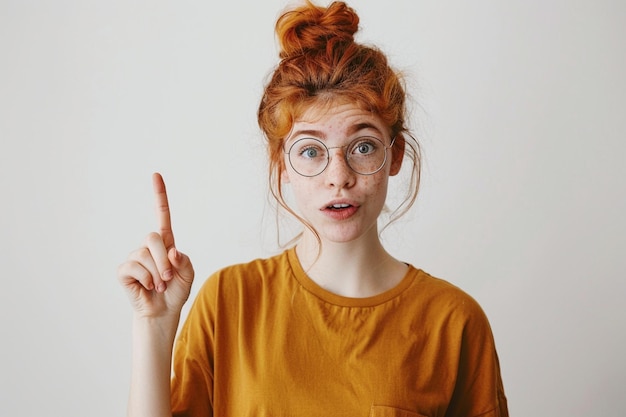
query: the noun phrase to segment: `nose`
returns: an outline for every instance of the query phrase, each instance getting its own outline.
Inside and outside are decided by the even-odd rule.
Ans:
[[[330,187],[343,188],[348,188],[353,185],[356,177],[356,174],[348,165],[344,151],[342,148],[334,148],[329,154],[329,160],[328,165],[324,171],[326,184]]]

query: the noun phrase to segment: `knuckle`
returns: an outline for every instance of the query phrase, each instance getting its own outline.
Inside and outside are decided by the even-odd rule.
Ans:
[[[137,262],[141,263],[142,261],[144,262],[152,257],[148,248],[144,246],[133,251],[129,256],[129,261]]]
[[[157,244],[160,242],[162,242],[162,238],[160,234],[156,232],[152,232],[148,234],[145,241],[147,245],[152,245]]]
[[[125,262],[117,266],[116,270],[116,274],[118,278],[118,279],[122,279],[127,276],[127,272],[130,260]]]

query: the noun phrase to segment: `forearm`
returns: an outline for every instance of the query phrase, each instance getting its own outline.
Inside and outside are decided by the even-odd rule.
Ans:
[[[178,317],[166,320],[159,320],[134,318],[132,336],[132,364],[130,393],[128,407],[128,417],[171,417],[170,386],[172,355],[174,341],[178,323]]]

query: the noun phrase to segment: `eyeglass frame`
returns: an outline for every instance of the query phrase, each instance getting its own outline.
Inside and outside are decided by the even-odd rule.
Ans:
[[[397,136],[392,139],[390,145],[388,146],[384,144],[383,140],[371,135],[364,135],[356,138],[349,142],[348,144],[339,146],[329,147],[320,139],[313,137],[303,137],[298,139],[292,143],[286,152],[283,144],[283,153],[287,155],[287,158],[291,167],[298,175],[309,178],[315,177],[321,174],[326,170],[330,163],[331,157],[331,149],[349,148],[354,143],[365,138],[373,139],[380,142],[383,147],[384,157],[380,166],[374,171],[370,173],[362,173],[357,171],[351,166],[349,158],[346,151],[343,152],[343,157],[346,164],[351,170],[357,174],[367,176],[376,174],[385,166],[387,159],[387,149],[391,149],[395,143]],[[306,175],[301,173],[293,166],[293,162],[291,160],[291,151],[296,144],[303,140],[314,140],[320,143],[327,151],[326,163],[323,168],[319,173],[312,175]]]

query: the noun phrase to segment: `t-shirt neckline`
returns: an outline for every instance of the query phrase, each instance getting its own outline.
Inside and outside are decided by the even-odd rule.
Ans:
[[[323,288],[309,277],[304,270],[300,262],[296,253],[295,246],[286,251],[287,258],[294,277],[303,288],[324,301],[335,305],[347,307],[371,307],[385,303],[395,298],[405,291],[413,282],[417,271],[412,265],[408,264],[408,269],[401,281],[395,286],[381,293],[367,297],[348,297],[336,294]]]

